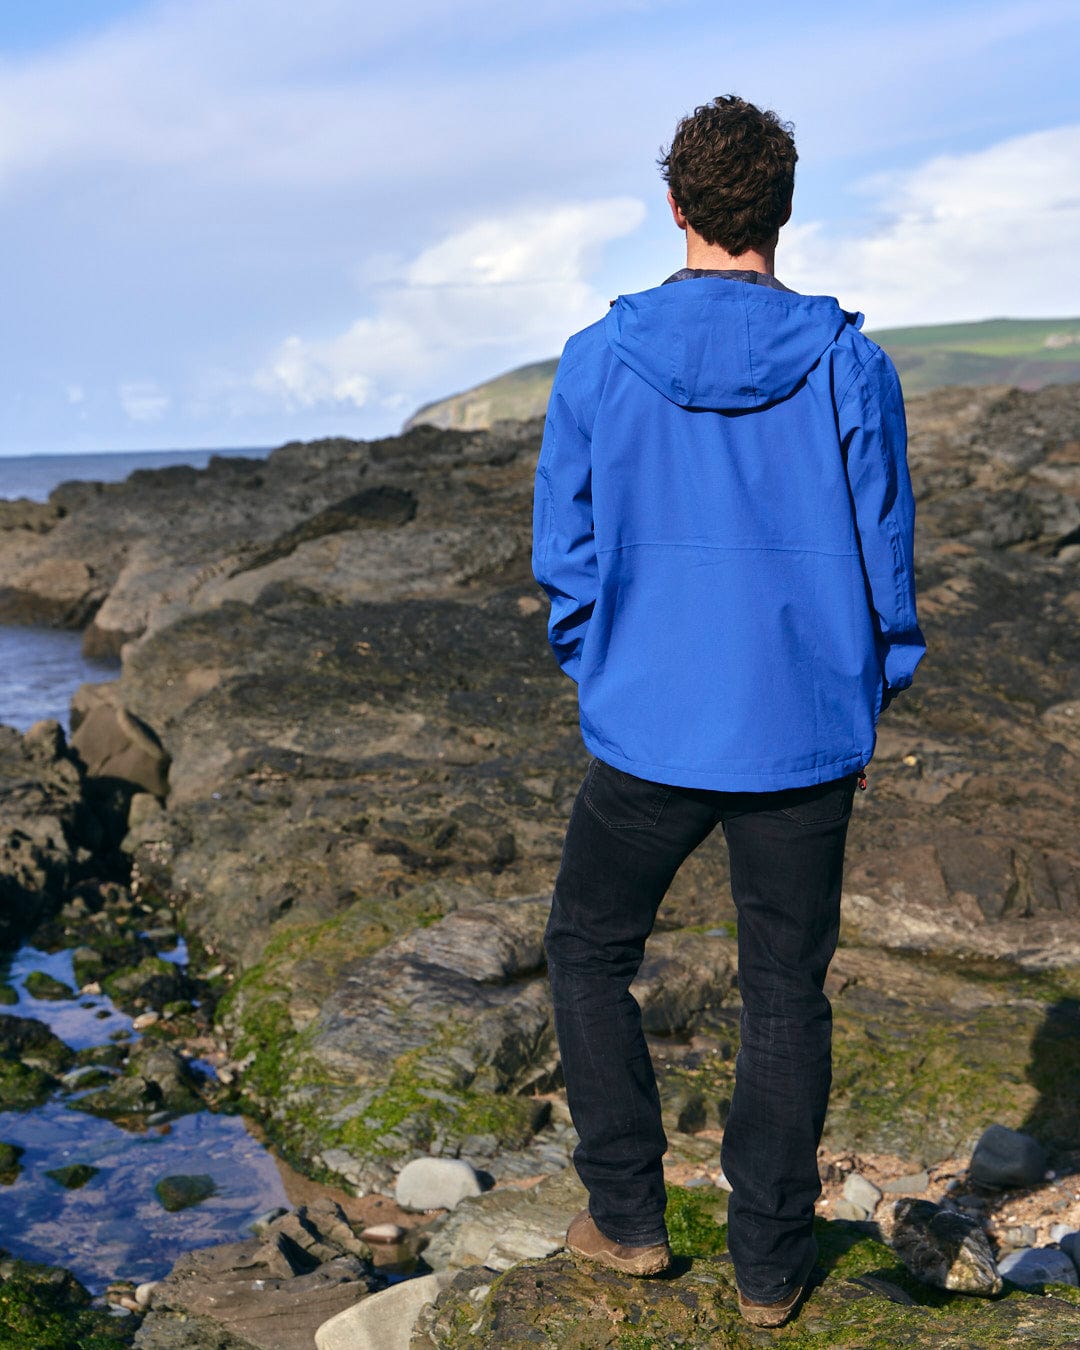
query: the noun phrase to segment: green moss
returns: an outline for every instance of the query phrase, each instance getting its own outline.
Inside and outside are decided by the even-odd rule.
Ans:
[[[84,1186],[97,1175],[100,1169],[91,1165],[83,1163],[76,1163],[45,1171],[45,1175],[67,1189],[79,1189]]]
[[[55,1080],[42,1070],[25,1065],[18,1061],[0,1060],[0,1110],[27,1110],[44,1102],[56,1085]]]
[[[668,1200],[665,1217],[672,1252],[677,1256],[697,1257],[717,1255],[726,1250],[726,1223],[721,1222],[727,1211],[727,1193],[713,1188],[690,1189],[668,1185]]]
[[[1068,1148],[1079,1142],[1077,1123],[1080,1097],[1080,1013],[1071,1001],[1043,1004],[1004,993],[1001,1002],[971,1010],[948,1001],[921,1003],[890,998],[886,1009],[845,996],[834,1003],[834,1076],[826,1138],[832,1146],[892,1152],[928,1163],[964,1148],[971,1136],[993,1121],[1034,1132],[1048,1145]]]
[[[71,999],[75,998],[75,992],[70,986],[40,970],[33,970],[26,977],[24,983],[27,994],[36,999],[53,1001]]]
[[[17,1178],[21,1170],[19,1161],[25,1150],[21,1147],[10,1143],[0,1142],[0,1184],[12,1184]]]
[[[390,1157],[402,1152],[403,1136],[413,1147],[426,1148],[443,1133],[458,1138],[470,1135],[492,1134],[504,1147],[521,1147],[531,1135],[532,1106],[525,1098],[465,1089],[449,1092],[444,1084],[423,1074],[423,1059],[432,1052],[430,1046],[403,1054],[394,1063],[388,1083],[336,1131],[332,1142],[364,1157]]]
[[[296,1028],[288,1006],[297,988],[314,1003],[331,991],[343,967],[376,952],[403,929],[442,917],[431,906],[430,896],[419,892],[413,904],[358,901],[336,918],[312,924],[294,924],[274,932],[259,963],[241,974],[218,1004],[217,1017],[229,1033],[236,1058],[252,1057],[243,1079],[244,1096],[251,1111],[268,1116],[269,1131],[291,1160],[305,1167],[312,1152],[341,1145],[366,1155],[391,1156],[402,1147],[383,1135],[412,1120],[409,1137],[430,1141],[444,1128],[462,1134],[494,1132],[500,1138],[523,1140],[528,1137],[529,1104],[493,1094],[465,1093],[454,1107],[424,1097],[423,1090],[446,1090],[418,1068],[416,1057],[395,1068],[388,1082],[377,1089],[337,1081],[307,1053],[308,1036]]]
[[[9,983],[0,983],[0,1006],[10,1006],[16,1004],[19,997],[17,992]]]
[[[1080,1306],[1080,1288],[1074,1286],[1054,1283],[1049,1283],[1042,1286],[1042,1293],[1075,1305]]]
[[[508,1345],[534,1345],[554,1350],[570,1347],[616,1347],[620,1350],[708,1346],[731,1350],[749,1350],[775,1344],[790,1350],[896,1350],[900,1345],[920,1350],[1032,1350],[1058,1350],[1077,1341],[1075,1303],[1013,1291],[994,1299],[981,1299],[913,1286],[908,1291],[915,1305],[885,1295],[889,1285],[898,1286],[892,1258],[879,1244],[838,1223],[835,1236],[840,1249],[825,1281],[813,1289],[794,1322],[776,1332],[752,1328],[740,1317],[732,1267],[714,1259],[696,1258],[664,1280],[635,1281],[564,1255],[517,1264],[494,1281],[479,1313],[464,1284],[447,1292],[437,1305],[431,1342],[450,1350],[499,1350]],[[859,1284],[859,1278],[873,1274],[883,1283]],[[823,1232],[823,1250],[832,1251],[832,1235]]]
[[[16,1261],[12,1274],[0,1283],[0,1350],[110,1350],[129,1345],[137,1323],[130,1318],[119,1324],[108,1312],[89,1308],[90,1295],[67,1271]]]
[[[185,977],[175,964],[155,956],[146,956],[136,966],[119,970],[101,980],[103,991],[126,1011],[133,1011],[146,1002],[159,1006],[182,995],[184,991]]]

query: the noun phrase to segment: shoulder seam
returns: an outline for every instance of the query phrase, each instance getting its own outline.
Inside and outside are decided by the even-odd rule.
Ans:
[[[860,377],[865,375],[869,363],[884,353],[882,348],[875,346],[875,350],[864,360],[860,357],[858,353],[854,353],[857,367],[844,387],[837,404],[837,414],[841,412],[853,388]]]

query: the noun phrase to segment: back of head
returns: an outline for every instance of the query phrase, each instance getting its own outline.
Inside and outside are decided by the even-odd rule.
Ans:
[[[733,257],[774,241],[789,212],[797,157],[791,124],[782,122],[774,112],[762,110],[735,95],[727,95],[697,108],[678,124],[670,150],[659,162],[674,200],[692,227],[709,244],[719,245]]]

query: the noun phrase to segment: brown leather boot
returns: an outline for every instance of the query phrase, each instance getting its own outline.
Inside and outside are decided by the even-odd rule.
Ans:
[[[669,1268],[672,1257],[668,1243],[638,1246],[619,1244],[601,1234],[587,1209],[580,1212],[571,1223],[566,1234],[566,1247],[575,1254],[634,1276],[645,1277],[660,1274]]]
[[[793,1315],[804,1292],[804,1286],[799,1286],[786,1298],[777,1302],[764,1304],[754,1302],[746,1298],[740,1290],[738,1297],[739,1309],[743,1319],[756,1326],[767,1327],[778,1327],[784,1325]]]

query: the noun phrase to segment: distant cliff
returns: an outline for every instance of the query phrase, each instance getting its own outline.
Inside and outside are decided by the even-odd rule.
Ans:
[[[1080,379],[1080,319],[1023,320],[997,319],[979,322],[891,329],[869,334],[893,357],[908,395],[953,385],[1006,385],[1029,390]],[[425,423],[444,429],[476,430],[489,428],[496,421],[527,419],[544,414],[557,361],[553,359],[522,366],[453,396],[422,406],[405,424],[404,431]]]
[[[475,430],[489,428],[495,421],[524,420],[544,414],[557,362],[554,358],[517,368],[465,391],[423,406],[406,423],[402,431],[407,431],[419,425],[432,425],[442,429]]]

